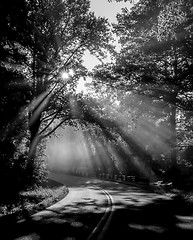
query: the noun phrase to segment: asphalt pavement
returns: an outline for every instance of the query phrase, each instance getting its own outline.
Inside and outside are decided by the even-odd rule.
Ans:
[[[10,224],[8,228],[1,229],[2,240],[40,240],[63,240],[68,239],[75,240],[83,240],[92,239],[92,234],[102,219],[108,206],[108,198],[104,192],[108,193],[113,202],[111,218],[108,222],[108,227],[103,235],[103,239],[107,240],[111,240],[115,239],[120,240],[136,238],[139,239],[159,239],[184,238],[189,239],[193,234],[193,210],[176,199],[172,199],[168,194],[158,194],[153,192],[149,189],[144,189],[137,186],[128,185],[117,182],[113,182],[79,177],[56,173],[52,173],[49,177],[64,184],[69,188],[69,193],[65,198],[45,210],[33,215],[30,219],[21,221],[16,224]]]

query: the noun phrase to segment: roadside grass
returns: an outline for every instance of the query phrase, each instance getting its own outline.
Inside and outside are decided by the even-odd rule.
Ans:
[[[13,215],[15,215],[14,216],[16,220],[20,220],[24,218],[28,218],[31,215],[37,212],[45,209],[63,198],[68,194],[68,190],[67,187],[59,183],[49,179],[48,181],[43,183],[42,185],[26,191],[21,192],[19,196],[19,200],[11,204],[7,205],[0,205],[0,218],[4,216]]]

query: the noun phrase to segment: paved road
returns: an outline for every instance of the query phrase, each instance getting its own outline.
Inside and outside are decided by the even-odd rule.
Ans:
[[[193,236],[193,210],[176,199],[175,201],[169,195],[157,194],[139,187],[112,182],[80,178],[83,184],[99,186],[107,191],[112,196],[113,202],[113,215],[104,239],[115,239],[120,240],[136,238],[139,239],[162,239],[185,238],[187,239]],[[52,176],[57,180],[67,182],[63,175]],[[69,186],[73,183],[73,179],[69,177]]]
[[[188,239],[193,233],[193,210],[183,206],[180,202],[171,200],[170,196],[156,194],[144,189],[133,186],[126,185],[113,182],[78,177],[61,174],[51,174],[51,178],[66,184],[70,191],[68,195],[61,201],[47,210],[34,215],[30,225],[22,222],[18,227],[19,235],[13,239],[22,240],[27,240],[31,239],[36,240],[55,240],[66,239],[87,240],[92,232],[101,220],[108,206],[108,200],[105,193],[100,188],[109,193],[113,202],[112,213],[108,215],[106,219],[110,219],[106,228],[105,234],[103,239],[115,239],[120,240],[136,238],[139,239],[169,239],[179,237]]]

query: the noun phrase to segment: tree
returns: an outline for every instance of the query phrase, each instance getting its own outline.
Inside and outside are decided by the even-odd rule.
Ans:
[[[2,84],[4,85],[12,71],[19,73],[15,77],[16,87],[19,82],[19,74],[27,86],[27,91],[28,97],[24,95],[24,99],[20,98],[19,93],[15,93],[18,101],[22,101],[21,106],[15,106],[16,110],[13,117],[7,119],[8,125],[2,128],[2,132],[7,138],[6,131],[10,132],[14,135],[15,131],[22,122],[28,122],[28,132],[26,127],[22,130],[27,134],[24,136],[30,140],[30,148],[28,162],[28,172],[34,169],[35,150],[37,145],[41,139],[45,138],[55,131],[63,122],[68,121],[73,117],[70,108],[72,97],[76,83],[80,76],[84,76],[88,73],[86,69],[82,64],[82,57],[86,49],[98,56],[105,56],[105,51],[113,49],[108,43],[111,38],[109,25],[106,19],[95,17],[94,13],[89,12],[89,1],[53,0],[44,0],[36,1],[18,0],[16,5],[12,0],[1,2],[1,12],[3,17],[1,20],[2,31],[1,32],[1,62],[7,73]],[[70,69],[74,70],[74,76],[67,79],[62,79],[62,74],[65,70],[67,73]],[[7,105],[2,100],[3,110],[4,115],[11,102]],[[8,94],[12,102],[13,99],[9,87]],[[5,75],[2,69],[1,75]],[[6,100],[8,104],[8,96]]]
[[[47,1],[50,3],[45,6],[46,1],[41,1],[41,6],[38,1],[35,6],[34,5],[34,1],[32,1],[30,6],[35,7],[30,16],[30,21],[33,22],[35,30],[32,32],[36,41],[34,45],[36,48],[31,56],[33,56],[33,61],[32,66],[36,68],[33,72],[35,97],[40,96],[41,100],[36,105],[31,114],[30,126],[32,146],[36,140],[49,135],[52,131],[52,130],[45,134],[42,133],[49,128],[54,121],[65,121],[65,113],[61,113],[61,111],[65,111],[67,107],[62,107],[67,104],[69,95],[66,95],[66,88],[71,88],[71,92],[73,92],[73,86],[72,81],[78,79],[81,75],[85,75],[86,71],[81,64],[84,52],[87,48],[93,54],[105,55],[103,49],[108,49],[111,47],[108,43],[110,36],[110,32],[108,28],[108,22],[102,18],[96,18],[93,13],[89,12],[89,1]],[[70,78],[71,86],[61,78],[61,73],[63,70],[67,71],[72,68],[76,74]],[[41,135],[38,136],[38,131],[42,122],[44,126],[41,130]],[[41,70],[43,65],[47,72]],[[39,14],[35,10],[38,9]],[[40,61],[40,66],[37,65]],[[42,92],[43,96],[41,97]]]
[[[0,37],[0,112],[1,116],[0,123],[0,133],[1,137],[0,142],[0,186],[2,193],[1,201],[14,201],[19,191],[23,189],[25,180],[24,177],[25,176],[24,172],[28,146],[21,149],[21,145],[17,145],[26,135],[25,130],[27,123],[26,121],[20,121],[23,110],[31,99],[31,91],[30,84],[26,81],[26,77],[24,73],[24,68],[23,64],[25,63],[26,59],[24,48],[21,47],[21,43],[24,45],[22,32],[28,32],[26,21],[26,13],[23,1],[17,1],[17,5],[14,1],[1,1],[0,6],[0,15],[1,13],[0,25],[1,30]]]
[[[77,120],[72,125],[76,127],[78,120],[78,125],[80,124],[80,128],[85,136],[87,146],[90,152],[90,157],[95,168],[92,170],[97,170],[99,168],[105,172],[112,173],[112,172],[145,176],[152,180],[154,177],[149,167],[149,161],[151,156],[147,153],[145,149],[136,142],[132,135],[132,133],[128,133],[128,123],[125,117],[120,115],[120,109],[113,109],[113,102],[111,102],[106,99],[108,103],[97,98],[96,99],[87,97],[87,98],[79,96],[79,98],[74,97],[73,102],[72,109],[75,108],[78,114],[73,117]]]
[[[179,111],[192,110],[192,84],[191,80],[192,74],[192,56],[191,52],[192,46],[192,1],[150,1],[140,1],[134,5],[130,12],[124,8],[122,14],[117,15],[118,24],[114,26],[114,30],[117,35],[122,46],[121,50],[117,55],[116,64],[99,68],[95,73],[95,77],[100,80],[126,92],[134,92],[141,95],[147,96],[152,99],[152,102],[165,105],[171,110],[168,113],[169,119],[167,120],[170,127],[171,164],[173,168],[176,168],[177,160],[177,148],[178,144],[177,137],[177,118]]]

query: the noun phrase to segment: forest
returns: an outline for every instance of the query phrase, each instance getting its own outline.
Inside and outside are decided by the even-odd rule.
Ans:
[[[171,182],[175,188],[193,190],[193,57],[193,2],[189,0],[147,0],[131,1],[133,5],[131,9],[124,8],[117,16],[117,23],[110,24],[106,18],[96,17],[94,13],[90,11],[90,0],[1,0],[0,5],[0,140],[0,187],[2,197],[0,202],[7,201],[24,189],[37,185],[47,178],[48,172],[44,152],[49,137],[55,136],[58,129],[72,128],[74,132],[82,134],[89,158],[89,162],[86,167],[87,171],[93,173],[104,172],[110,174],[123,174],[147,177],[150,182],[162,181]],[[83,64],[83,57],[86,50],[102,61],[90,72]],[[93,80],[87,83],[87,91],[77,93],[76,88],[80,78]],[[114,41],[115,35],[118,40],[121,49],[117,50]],[[111,57],[111,62],[103,62],[107,55]]]

